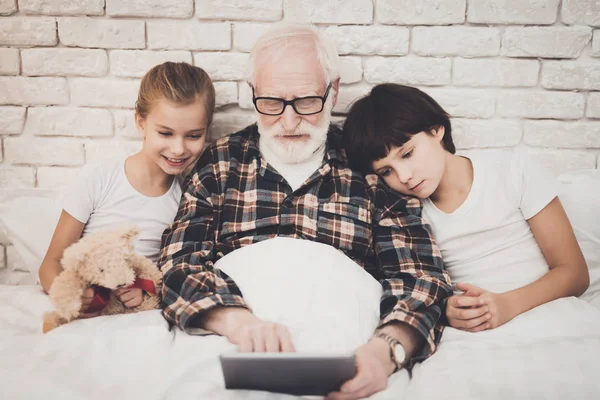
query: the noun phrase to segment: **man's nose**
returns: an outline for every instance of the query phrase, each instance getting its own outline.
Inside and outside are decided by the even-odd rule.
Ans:
[[[286,131],[294,131],[300,122],[302,117],[298,114],[295,111],[291,105],[288,105],[281,116],[281,122],[283,126]]]

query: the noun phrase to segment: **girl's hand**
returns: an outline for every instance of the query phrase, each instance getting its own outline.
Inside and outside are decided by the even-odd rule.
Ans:
[[[488,327],[487,329],[494,329],[506,323],[511,320],[519,314],[516,306],[510,296],[510,292],[504,293],[494,293],[480,288],[470,284],[462,283],[457,283],[457,288],[466,293],[462,295],[475,296],[477,297],[482,305],[487,308],[488,313],[490,317],[487,323]]]
[[[468,291],[462,294],[453,296],[448,299],[446,311],[446,316],[451,327],[470,332],[477,332],[491,328],[490,321],[491,315],[488,311],[488,306],[484,304],[482,299],[478,296]]]
[[[95,295],[94,288],[89,287],[84,290],[81,298],[82,304],[81,308],[79,312],[79,318],[89,318],[98,316],[99,312],[90,313],[86,312],[92,301]]]
[[[128,308],[132,308],[141,305],[143,298],[143,290],[139,288],[120,288],[114,291],[115,294],[122,303]]]

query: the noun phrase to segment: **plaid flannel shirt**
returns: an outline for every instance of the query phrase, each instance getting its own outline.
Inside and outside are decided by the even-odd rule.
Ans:
[[[175,221],[163,234],[161,255],[158,264],[164,274],[162,294],[164,306],[163,314],[168,321],[187,331],[201,327],[203,313],[216,306],[240,306],[248,308],[236,283],[222,271],[214,268],[216,260],[241,247],[278,236],[316,241],[330,245],[342,251],[381,282],[383,290],[380,306],[382,325],[399,320],[415,328],[425,340],[426,344],[420,354],[416,354],[412,361],[423,359],[432,354],[441,336],[442,327],[438,322],[443,312],[443,302],[452,293],[449,277],[444,268],[439,250],[432,237],[431,228],[421,220],[421,204],[419,199],[397,195],[388,190],[376,175],[364,176],[348,168],[340,142],[340,130],[333,126],[329,129],[326,154],[322,166],[294,193],[283,177],[262,159],[258,146],[259,133],[255,124],[237,133],[221,139],[207,148],[188,177]]]

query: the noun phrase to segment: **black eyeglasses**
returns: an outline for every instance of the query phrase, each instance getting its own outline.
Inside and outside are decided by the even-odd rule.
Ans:
[[[331,82],[325,92],[324,96],[309,96],[297,98],[290,100],[286,100],[281,98],[269,97],[255,97],[254,93],[254,89],[252,86],[253,98],[253,102],[257,111],[262,114],[272,116],[282,115],[288,105],[292,106],[295,112],[300,115],[311,115],[320,113],[323,109],[331,87]]]

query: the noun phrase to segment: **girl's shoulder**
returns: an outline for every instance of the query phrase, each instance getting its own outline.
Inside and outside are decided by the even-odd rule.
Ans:
[[[98,180],[105,182],[110,181],[120,174],[124,174],[124,167],[125,157],[120,157],[118,158],[112,158],[89,163],[85,165],[81,168],[79,176],[83,178]]]

